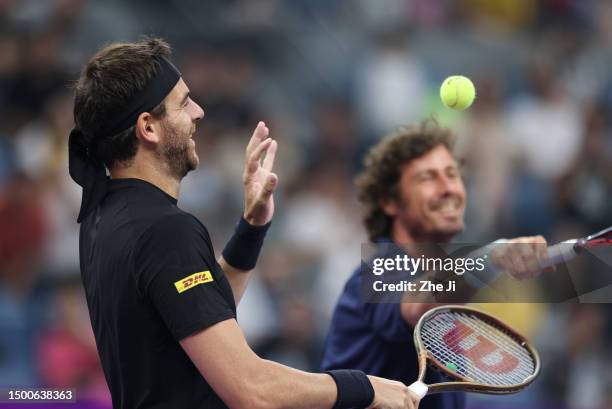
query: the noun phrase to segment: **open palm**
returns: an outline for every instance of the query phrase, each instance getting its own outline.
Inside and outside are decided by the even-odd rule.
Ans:
[[[244,217],[247,222],[252,225],[263,225],[268,223],[273,218],[274,208],[273,193],[278,183],[278,176],[272,172],[277,146],[277,142],[268,137],[270,131],[265,124],[260,121],[255,129],[246,149],[245,160],[245,166],[243,174],[243,181],[245,193],[245,206]]]

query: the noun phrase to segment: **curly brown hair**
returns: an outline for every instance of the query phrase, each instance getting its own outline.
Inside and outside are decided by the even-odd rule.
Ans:
[[[454,137],[449,129],[441,126],[433,119],[428,119],[415,125],[399,127],[383,138],[378,144],[371,148],[364,160],[365,169],[357,176],[356,181],[358,192],[358,199],[364,208],[364,214],[363,221],[371,241],[391,234],[392,218],[386,214],[381,207],[382,203],[389,200],[395,200],[399,198],[399,182],[403,167],[413,160],[418,158],[440,145],[444,146],[452,153],[455,141]]]

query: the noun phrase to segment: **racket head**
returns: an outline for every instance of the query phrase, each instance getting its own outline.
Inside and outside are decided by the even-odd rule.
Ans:
[[[489,394],[508,394],[520,391],[533,382],[540,373],[540,358],[534,347],[521,335],[495,317],[480,310],[471,307],[447,305],[431,309],[421,317],[414,330],[414,341],[419,359],[419,381],[423,381],[427,365],[446,375],[451,381],[429,385],[429,393],[452,391],[465,391]]]

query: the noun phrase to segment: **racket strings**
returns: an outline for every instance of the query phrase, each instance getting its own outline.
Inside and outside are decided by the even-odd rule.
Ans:
[[[495,363],[501,359],[494,352],[488,356],[479,357],[480,362],[477,362],[482,368],[469,361],[469,357],[443,347],[432,353],[439,361],[453,364],[459,374],[475,382],[483,384],[498,385],[519,384],[523,382],[525,378],[532,374],[533,371],[517,364],[505,365],[495,369]],[[511,373],[504,376],[500,376],[500,368],[502,373],[511,370]],[[464,346],[468,349],[473,345]],[[472,335],[466,332],[466,336]],[[451,345],[452,341],[448,341]]]
[[[454,324],[458,321],[464,324],[464,326],[453,328],[453,332],[449,332],[443,337],[444,344],[457,354],[472,360],[472,364],[486,373],[491,373],[504,374],[520,367],[520,360],[515,357],[523,354],[523,349],[517,343],[507,336],[500,337],[497,331],[490,329],[492,327],[482,326],[481,333],[475,332],[470,327],[471,322],[459,317],[456,321],[451,321],[450,324]],[[477,336],[483,336],[483,331],[487,336],[484,345],[479,345],[484,341]],[[492,342],[489,340],[497,340],[497,342]],[[529,360],[531,356],[527,354]]]
[[[454,372],[476,383],[488,385],[515,385],[523,383],[535,370],[535,362],[530,352],[505,332],[471,314],[454,312],[442,312],[424,323],[421,329],[420,335],[424,345],[434,358],[444,365],[452,366]]]
[[[493,348],[487,348],[478,356],[474,356],[470,352],[479,351],[474,349],[480,342],[476,336],[481,334],[475,333],[468,325],[472,324],[468,320],[467,325],[457,327],[455,319],[447,320],[443,324],[449,329],[443,337],[441,345],[440,343],[441,348],[436,348],[436,343],[431,343],[434,356],[437,354],[442,356],[443,362],[460,363],[457,369],[463,369],[466,375],[471,378],[475,377],[485,379],[492,383],[496,383],[492,376],[500,373],[506,373],[518,367],[519,371],[514,371],[515,374],[528,376],[530,372],[525,373],[520,370],[520,361],[515,358],[515,355],[509,355],[510,364],[494,366],[497,364],[502,363],[508,358],[504,358],[498,351],[500,347],[505,348],[516,349],[516,343],[512,341],[510,342],[504,342],[504,346],[493,344]],[[487,339],[497,334],[487,331],[489,335]],[[435,337],[430,337],[430,341],[435,341]],[[520,354],[521,349],[513,351]],[[509,340],[502,338],[503,342]],[[465,320],[460,321],[465,324]],[[526,356],[529,360],[531,356]],[[506,384],[505,380],[501,383]],[[469,362],[471,357],[472,362]]]

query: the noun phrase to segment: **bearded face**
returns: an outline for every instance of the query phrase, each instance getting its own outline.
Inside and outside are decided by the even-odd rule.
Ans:
[[[180,180],[189,172],[196,169],[199,163],[199,158],[195,150],[195,143],[192,137],[195,130],[195,125],[191,122],[187,127],[186,125],[174,124],[167,120],[162,123],[162,128],[164,133],[162,141],[158,149],[158,154],[169,171],[170,174]]]
[[[403,169],[399,185],[399,195],[393,215],[410,236],[424,241],[445,242],[463,230],[466,199],[465,190],[458,165],[451,153],[444,146],[438,146],[419,158],[412,161]]]

